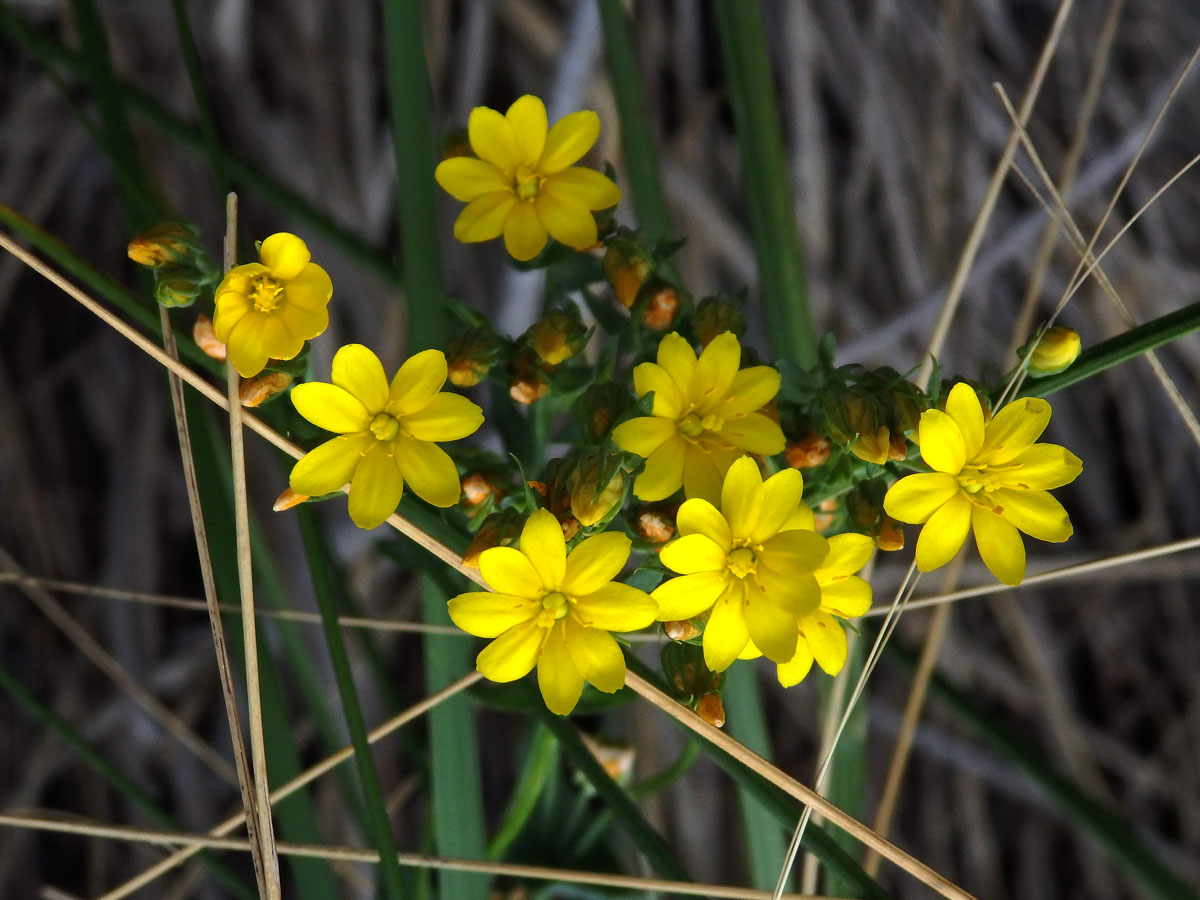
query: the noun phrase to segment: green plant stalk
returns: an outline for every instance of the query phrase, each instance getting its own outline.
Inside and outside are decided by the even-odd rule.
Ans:
[[[429,712],[429,763],[434,837],[440,854],[482,860],[486,852],[486,831],[480,761],[481,751],[472,698],[458,694]],[[424,637],[424,662],[426,689],[430,692],[440,690],[473,668],[473,643],[451,635],[430,634]],[[436,574],[424,573],[420,576],[425,621],[432,624],[451,624],[447,609],[447,599],[469,587],[438,564]],[[485,900],[488,896],[489,877],[477,874],[441,872],[438,879],[440,896],[448,900]]]
[[[675,781],[689,770],[699,757],[700,750],[698,739],[693,738],[688,741],[677,759],[661,771],[628,789],[629,795],[636,801],[652,796],[667,788]]]
[[[186,830],[181,823],[162,809],[149,794],[90,743],[68,722],[39,700],[11,673],[0,664],[0,688],[35,719],[54,732],[80,755],[83,761],[110,786],[161,828],[182,832]],[[243,900],[257,900],[257,892],[226,865],[216,859],[210,851],[200,851],[199,857],[224,887]]]
[[[930,685],[932,695],[942,702],[989,747],[1040,788],[1062,815],[1081,833],[1091,839],[1104,855],[1146,891],[1147,895],[1166,900],[1195,900],[1195,889],[1164,864],[1136,834],[1134,825],[1085,793],[1078,785],[1046,762],[1045,755],[993,721],[962,692],[939,675],[933,674]],[[889,641],[887,650],[909,670],[915,670],[917,655]]]
[[[230,183],[224,160],[220,151],[220,142],[210,92],[207,86],[198,49],[188,15],[185,0],[171,0],[182,54],[196,106],[201,135],[210,168],[220,197],[224,197],[230,191]]]
[[[508,808],[486,850],[486,859],[500,860],[529,820],[546,785],[555,770],[558,760],[558,745],[552,734],[541,725],[535,725],[522,772],[512,793]]]
[[[722,57],[729,86],[741,162],[742,179],[751,222],[769,343],[773,357],[789,359],[808,369],[817,363],[817,340],[808,304],[804,266],[798,241],[790,177],[786,161],[768,51],[759,0],[714,0]]]
[[[785,858],[787,847],[782,830],[775,818],[756,797],[744,790],[738,790],[738,798],[743,837],[742,846],[745,850],[752,886],[762,890],[772,890],[777,882],[781,860]],[[727,732],[748,748],[769,761],[771,757],[770,737],[762,707],[762,700],[753,665],[736,665],[727,670],[723,693],[727,708]]]
[[[832,803],[861,820],[865,807],[865,774],[867,770],[867,696],[864,692],[849,718],[834,753],[825,794]],[[860,635],[848,635],[851,640],[847,661],[840,677],[846,689],[837,708],[833,708],[835,682],[831,679],[823,677],[819,681],[822,709],[836,721],[840,722],[853,685],[857,683],[863,671],[865,642]],[[824,886],[825,892],[836,897],[853,891],[855,885],[835,871],[829,871]],[[849,854],[855,854],[860,846],[859,842],[839,828],[834,826],[829,829],[831,838]]]
[[[368,734],[338,619],[339,607],[337,593],[343,579],[334,575],[334,566],[315,518],[315,512],[302,506],[296,512],[321,616],[322,623],[353,748],[366,809],[371,840],[380,856],[380,875],[386,896],[391,900],[401,900],[407,895],[397,856],[398,851],[390,824],[385,801],[368,738]]]
[[[671,224],[661,177],[655,139],[638,70],[636,56],[628,20],[620,0],[597,0],[610,76],[620,124],[622,149],[630,183],[633,188],[633,200],[639,228],[651,244],[667,239],[671,234]]]
[[[1200,330],[1200,303],[1194,303],[1143,324],[1093,346],[1082,352],[1072,365],[1060,373],[1039,378],[1027,377],[1019,396],[1044,397],[1098,374],[1141,354],[1177,339]]]
[[[423,0],[383,0],[383,18],[386,74],[391,124],[397,168],[397,199],[401,245],[402,275],[406,296],[407,336],[410,354],[429,347],[441,346],[445,338],[446,322],[435,183],[433,176],[436,148],[426,50],[424,42]]]

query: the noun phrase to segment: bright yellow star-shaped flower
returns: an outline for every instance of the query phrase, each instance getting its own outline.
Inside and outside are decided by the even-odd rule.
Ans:
[[[456,199],[468,203],[454,224],[454,237],[465,243],[485,241],[503,235],[506,248],[516,260],[527,261],[541,252],[549,237],[580,251],[597,243],[597,226],[591,211],[612,207],[622,195],[615,183],[597,171],[573,165],[595,144],[601,124],[593,111],[580,111],[566,115],[548,129],[546,108],[539,98],[527,94],[512,104],[505,115],[486,107],[475,107],[468,120],[468,138],[477,158],[457,157],[440,162],[434,174],[437,182]]]
[[[549,710],[564,716],[576,707],[585,681],[610,694],[624,686],[626,667],[621,649],[610,633],[639,630],[655,621],[656,605],[647,593],[613,581],[629,559],[631,543],[625,535],[610,531],[584,539],[567,555],[562,528],[552,513],[538,509],[525,523],[518,545],[485,549],[479,557],[480,572],[493,592],[468,592],[449,600],[449,613],[456,626],[477,637],[495,638],[477,657],[477,670],[494,682],[509,682],[521,678],[536,666],[539,686]]]
[[[332,364],[332,383],[311,382],[294,387],[291,394],[295,407],[309,422],[340,435],[320,445],[295,464],[289,480],[292,491],[311,496],[331,493],[350,483],[348,511],[357,526],[367,529],[380,525],[396,510],[406,482],[420,498],[435,506],[448,507],[459,501],[461,486],[456,465],[435,442],[458,440],[475,432],[483,422],[482,409],[462,396],[439,391],[447,379],[447,362],[441,350],[426,350],[406,360],[389,384],[378,356],[362,344],[349,344],[338,350]]]
[[[634,386],[639,397],[654,391],[652,416],[634,418],[616,427],[612,438],[621,449],[646,458],[646,466],[635,482],[634,493],[640,500],[654,501],[666,498],[683,486],[687,497],[702,497],[715,501],[721,494],[722,480],[735,460],[746,453],[773,455],[782,452],[786,441],[779,425],[760,411],[779,392],[780,373],[770,366],[756,366],[740,370],[741,344],[731,331],[713,338],[698,358],[690,344],[676,332],[666,335],[658,346],[657,363],[643,363],[634,369]]]
[[[775,663],[787,663],[796,655],[798,640],[797,620],[818,611],[822,597],[814,574],[830,551],[827,540],[811,530],[812,514],[802,500],[803,480],[798,470],[785,469],[764,481],[753,458],[743,456],[730,467],[722,486],[719,509],[703,498],[688,499],[679,509],[677,523],[680,536],[660,551],[662,564],[681,575],[664,582],[651,594],[659,606],[659,621],[676,621],[697,617],[711,609],[702,638],[706,664],[714,672],[724,671],[751,642]]]
[[[270,359],[287,360],[298,356],[306,341],[320,335],[329,325],[327,306],[332,294],[332,283],[325,270],[311,261],[311,255],[304,241],[291,233],[276,233],[262,242],[259,249],[260,261],[231,268],[216,289],[213,326],[217,340],[227,345],[229,359],[242,377],[250,377],[259,373]]]
[[[1023,398],[1006,405],[987,422],[975,390],[962,382],[952,388],[944,412],[929,409],[920,418],[917,439],[922,457],[934,472],[909,475],[892,485],[883,502],[887,514],[905,523],[924,523],[916,548],[916,564],[921,571],[931,571],[950,561],[973,531],[983,562],[1003,584],[1019,584],[1024,577],[1026,558],[1020,532],[1048,542],[1065,542],[1073,532],[1068,514],[1048,490],[1070,483],[1083,471],[1080,459],[1060,445],[1036,443],[1052,417],[1050,404],[1038,398]]]

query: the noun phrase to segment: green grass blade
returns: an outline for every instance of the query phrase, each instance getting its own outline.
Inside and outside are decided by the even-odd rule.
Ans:
[[[544,788],[554,772],[558,762],[558,745],[552,734],[544,726],[536,725],[531,736],[530,745],[521,774],[513,790],[508,808],[486,850],[486,859],[499,860],[517,837],[532,815]]]
[[[1036,785],[1080,834],[1086,835],[1109,860],[1143,888],[1146,894],[1164,900],[1195,900],[1195,889],[1165,865],[1138,836],[1133,824],[1087,794],[1069,778],[1047,763],[1045,755],[1005,728],[998,725],[973,703],[970,698],[936,673],[930,683],[931,694],[947,706],[983,742]],[[917,655],[890,641],[888,650],[910,670],[915,670]]]
[[[302,507],[297,510],[301,534],[320,610],[324,634],[334,669],[337,685],[352,743],[367,814],[371,840],[380,855],[380,874],[386,896],[391,900],[401,900],[407,895],[397,856],[397,850],[370,745],[367,730],[339,623],[338,585],[342,584],[342,579],[334,574],[334,566],[315,518],[315,511]]]
[[[868,763],[866,750],[867,732],[867,695],[864,691],[848,720],[834,753],[825,794],[837,806],[861,820],[865,807],[865,775]],[[823,709],[839,723],[845,711],[845,704],[862,674],[864,662],[864,641],[861,636],[851,635],[851,643],[845,667],[840,676],[844,681],[844,691],[840,702],[833,708],[836,693],[834,680],[823,677],[819,682]],[[855,885],[831,869],[827,874],[824,892],[834,896],[840,896],[853,891]],[[835,826],[829,826],[830,837],[850,855],[858,852],[860,845],[858,841]]]
[[[219,195],[223,198],[231,188],[225,162],[220,151],[220,143],[210,93],[205,79],[198,49],[188,15],[185,0],[171,0],[183,59],[196,106],[202,138],[209,164]]]
[[[481,750],[472,698],[458,694],[428,713],[430,740],[428,754],[435,843],[439,854],[482,860],[486,852],[486,831],[480,758]],[[427,635],[424,640],[426,689],[430,692],[440,690],[474,668],[472,643],[452,635]],[[435,575],[421,574],[425,621],[432,624],[450,624],[446,600],[468,587],[446,571],[441,570]],[[476,874],[442,872],[439,876],[440,896],[446,900],[482,900],[488,896],[489,877]]]
[[[741,162],[742,180],[751,222],[770,349],[776,358],[786,358],[806,368],[816,365],[816,337],[807,298],[805,272],[798,240],[790,178],[785,156],[777,105],[759,0],[714,0],[722,57],[729,86]]]
[[[781,861],[785,858],[787,847],[782,828],[777,820],[754,795],[744,790],[738,790],[738,803],[741,814],[743,840],[752,886],[762,890],[772,890],[777,882]],[[762,707],[762,699],[753,664],[733,666],[727,671],[723,698],[727,706],[727,732],[741,743],[767,760],[771,759],[770,737]]]
[[[671,223],[666,203],[653,130],[647,111],[628,20],[621,0],[597,0],[609,69],[620,124],[622,149],[629,180],[633,188],[633,201],[639,228],[651,244],[671,236]]]
[[[160,827],[179,832],[187,831],[183,825],[159,807],[155,800],[132,779],[111,762],[104,754],[91,744],[68,722],[39,700],[11,673],[0,664],[0,689],[38,721],[54,732],[80,755],[81,759],[111,787]],[[257,891],[208,851],[202,851],[198,856],[220,882],[236,896],[245,900],[257,900]]]

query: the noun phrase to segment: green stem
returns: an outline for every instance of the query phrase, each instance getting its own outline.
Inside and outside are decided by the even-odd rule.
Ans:
[[[792,194],[759,0],[714,0],[721,50],[733,108],[745,194],[751,222],[769,342],[773,355],[809,368],[817,363],[817,343],[807,299],[805,273],[797,235]]]
[[[203,143],[219,196],[224,197],[230,189],[229,177],[220,147],[220,142],[212,102],[203,73],[202,64],[188,15],[185,0],[171,0],[184,62],[196,106]]]

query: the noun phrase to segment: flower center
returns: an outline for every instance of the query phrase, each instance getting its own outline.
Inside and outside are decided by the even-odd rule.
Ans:
[[[694,411],[686,414],[677,424],[678,430],[687,437],[694,440],[706,432],[713,432],[718,431],[724,426],[724,419],[714,414],[707,414],[702,417]]]
[[[754,552],[749,547],[743,547],[734,550],[727,555],[727,563],[730,571],[738,578],[743,578],[756,572],[756,560]]]
[[[968,465],[963,468],[957,477],[960,486],[967,494],[976,494],[982,491],[991,492],[1003,486],[1001,482],[1000,467],[982,466],[972,466]]]
[[[521,165],[517,170],[515,176],[515,190],[520,199],[527,201],[533,200],[538,196],[543,179],[541,175],[526,165]]]
[[[386,442],[394,440],[400,432],[400,425],[397,419],[387,413],[381,412],[374,417],[370,424],[369,429],[377,440]]]
[[[269,313],[276,309],[283,300],[284,285],[264,272],[250,277],[250,289],[249,298],[257,311]]]
[[[559,619],[565,617],[568,611],[568,599],[562,592],[554,591],[542,596],[542,602],[543,609],[538,613],[537,621],[539,626],[549,628]]]

